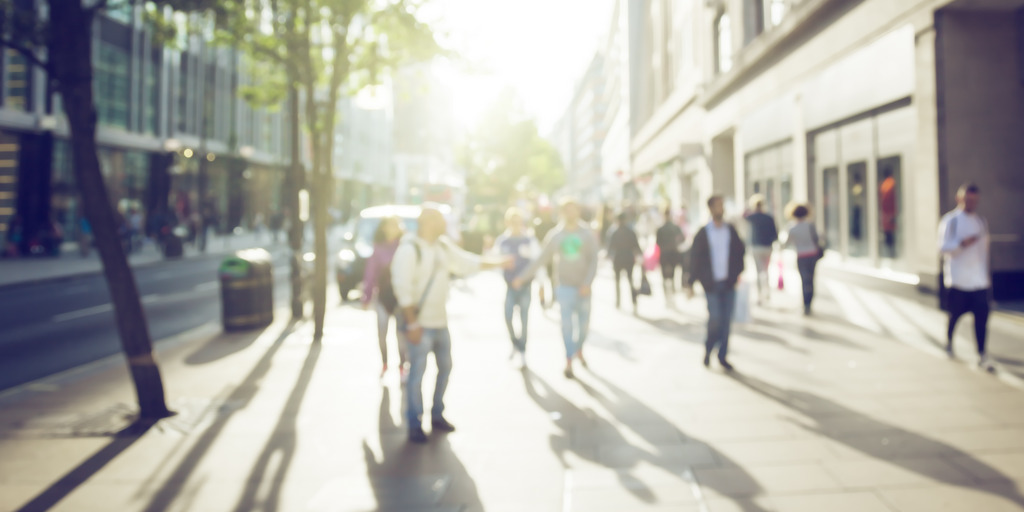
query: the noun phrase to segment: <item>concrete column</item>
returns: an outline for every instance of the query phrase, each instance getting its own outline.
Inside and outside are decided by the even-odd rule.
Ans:
[[[934,287],[938,269],[936,251],[938,222],[940,217],[939,134],[936,77],[936,33],[933,25],[918,29],[915,38],[915,53],[916,73],[913,103],[917,112],[917,133],[913,169],[915,186],[906,192],[908,205],[914,208],[913,217],[916,221],[916,229],[907,230],[910,263],[912,271],[920,276],[922,285]]]
[[[803,116],[802,97],[798,93],[793,99],[793,133],[791,146],[792,150],[792,200],[799,202],[808,202],[813,195],[809,188],[811,182],[809,172],[812,172],[808,167],[808,149],[806,128]]]

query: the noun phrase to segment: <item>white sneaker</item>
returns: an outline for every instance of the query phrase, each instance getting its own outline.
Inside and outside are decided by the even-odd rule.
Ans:
[[[988,371],[994,371],[995,369],[994,365],[992,361],[987,354],[983,354],[985,355],[980,356],[978,364],[979,368]]]

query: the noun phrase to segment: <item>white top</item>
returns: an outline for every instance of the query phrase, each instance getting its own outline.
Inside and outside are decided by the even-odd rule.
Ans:
[[[975,291],[987,289],[991,286],[989,262],[989,236],[985,220],[975,213],[968,213],[959,208],[943,216],[939,225],[939,249],[942,255],[945,287],[966,291]],[[978,241],[968,247],[961,247],[962,241],[973,236],[979,236]]]
[[[425,290],[426,296],[418,316],[418,322],[423,328],[438,329],[447,327],[446,303],[449,291],[449,274],[467,275],[480,270],[482,262],[481,258],[456,246],[445,235],[433,244],[428,243],[414,233],[404,236],[391,263],[392,285],[399,307],[417,306],[424,297]],[[426,289],[432,273],[435,274],[429,290]],[[418,245],[420,249],[418,256],[414,244]]]
[[[719,228],[712,220],[707,226],[706,233],[707,233],[713,276],[716,281],[724,281],[728,279],[729,275],[729,257],[731,237],[731,231],[728,224],[724,222]]]

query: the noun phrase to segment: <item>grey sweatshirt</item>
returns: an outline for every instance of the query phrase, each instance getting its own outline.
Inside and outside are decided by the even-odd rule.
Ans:
[[[561,224],[549,233],[544,242],[544,247],[540,257],[533,261],[518,277],[524,280],[531,280],[538,270],[555,258],[556,266],[557,284],[575,287],[590,286],[595,278],[597,268],[599,244],[596,237],[589,227],[579,222],[576,226],[569,227]]]

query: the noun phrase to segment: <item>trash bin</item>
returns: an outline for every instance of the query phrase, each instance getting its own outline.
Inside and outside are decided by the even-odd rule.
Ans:
[[[167,259],[172,259],[181,258],[183,255],[183,244],[181,238],[172,233],[165,236],[163,242],[163,247],[164,257]]]
[[[222,261],[218,271],[221,290],[222,321],[225,331],[262,327],[270,324],[273,319],[273,281],[271,255],[264,249],[247,249],[238,252]]]

